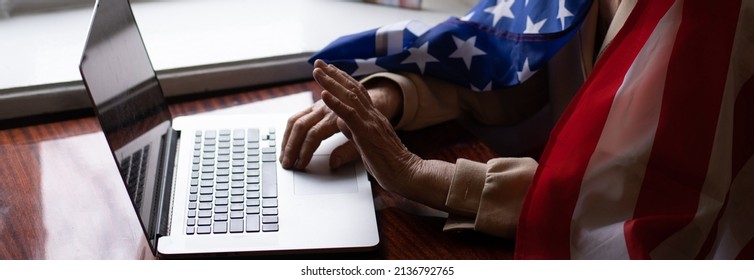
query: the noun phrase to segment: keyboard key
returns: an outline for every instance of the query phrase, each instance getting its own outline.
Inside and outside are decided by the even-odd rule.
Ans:
[[[228,162],[220,162],[217,164],[217,168],[220,169],[229,169],[230,166]]]
[[[228,183],[229,181],[229,177],[227,176],[219,176],[216,178],[216,182],[219,183]]]
[[[247,170],[256,170],[260,169],[260,164],[258,163],[250,163],[248,164],[247,165]]]
[[[229,196],[228,191],[219,191],[214,195],[218,198],[227,198]]]
[[[200,169],[200,165],[198,164],[193,164],[192,169],[192,171],[199,171]]]
[[[231,190],[231,196],[240,196],[244,195],[244,190],[240,188],[235,188]]]
[[[259,138],[259,130],[255,128],[253,128],[247,130],[247,141],[250,142],[257,142]]]
[[[211,202],[213,199],[212,195],[200,195],[199,197],[199,201],[202,202]]]
[[[232,159],[235,160],[241,160],[241,162],[244,158],[245,157],[244,154],[241,154],[235,153],[232,155]]]
[[[243,174],[235,174],[231,175],[231,180],[234,181],[243,181],[245,177],[244,178]]]
[[[221,136],[218,138],[220,142],[229,142],[231,140],[230,136],[224,135],[225,136]]]
[[[244,173],[244,168],[242,167],[233,167],[231,172],[234,174]]]
[[[190,189],[190,193],[193,194],[199,193],[198,192],[198,187],[191,187]]]
[[[244,216],[244,212],[242,211],[232,211],[231,214],[231,219],[242,219]]]
[[[249,199],[258,199],[260,197],[260,193],[257,191],[246,192],[246,198]]]
[[[202,180],[200,186],[203,187],[212,187],[214,185],[212,180]]]
[[[260,212],[260,207],[256,206],[254,207],[247,207],[246,210],[246,214],[259,214]]]
[[[212,139],[210,140],[208,140],[204,141],[204,146],[214,146],[216,143],[216,141]]]
[[[265,232],[275,232],[279,231],[279,227],[278,224],[263,224],[262,226],[262,230]]]
[[[262,219],[262,223],[265,224],[278,223],[278,216],[263,216]]]
[[[206,226],[211,225],[211,219],[207,218],[200,218],[202,219],[198,219],[197,224],[200,226]]]
[[[213,152],[207,152],[203,153],[202,158],[206,160],[210,159],[214,159],[215,157],[214,150],[213,148]]]
[[[197,179],[199,176],[199,172],[192,172],[191,174],[191,178],[193,179]]]
[[[246,165],[243,160],[233,160],[232,162],[232,166],[235,167],[242,167]]]
[[[230,161],[230,156],[228,155],[220,155],[219,157],[218,155],[217,161],[220,162],[226,162]]]
[[[249,156],[258,156],[260,153],[258,149],[258,147],[248,147],[247,154]],[[259,144],[255,145],[258,146],[258,145]]]
[[[243,188],[244,186],[244,182],[240,181],[235,181],[231,182],[231,187],[234,188]]]
[[[208,218],[212,217],[212,213],[211,210],[201,210],[197,212],[199,213],[198,216],[200,218]]]
[[[216,173],[217,176],[228,176],[230,174],[228,169],[219,169]]]
[[[222,148],[218,150],[218,155],[230,155],[230,149],[228,148]]]
[[[256,177],[260,176],[260,171],[258,170],[250,170],[247,172],[247,176],[250,177]]]
[[[197,203],[195,202],[190,202],[188,205],[188,209],[189,209],[193,210],[197,208]]]
[[[192,163],[195,164],[199,164],[200,162],[200,158],[195,157],[195,158],[192,159]]]
[[[246,226],[246,231],[249,232],[258,232],[260,231],[260,227],[259,223],[260,219],[259,215],[247,215],[246,220],[247,225]]]
[[[266,208],[262,209],[262,214],[266,216],[277,215],[278,215],[278,209],[276,208]]]
[[[188,218],[187,221],[187,226],[193,227],[196,223],[196,219],[192,218]]]
[[[202,166],[214,166],[215,161],[210,159],[209,159],[202,160]]]
[[[231,135],[231,131],[228,129],[224,129],[219,131],[219,135],[223,136],[227,136]]]
[[[229,184],[225,183],[218,183],[216,187],[214,188],[217,190],[228,190],[229,186]]]
[[[278,159],[277,158],[276,154],[262,154],[262,159],[261,157],[262,162],[274,162]]]
[[[276,153],[276,149],[272,147],[266,147],[261,149],[262,154],[272,154]]]
[[[217,149],[213,146],[205,146],[204,150],[205,154],[210,153],[214,153],[216,150]]]
[[[228,207],[226,206],[218,206],[216,207],[215,208],[215,213],[227,213],[228,211]]]
[[[214,174],[212,173],[202,173],[201,179],[204,180],[210,180],[214,178]]]
[[[227,222],[223,221],[221,222],[215,222],[213,226],[213,233],[217,234],[220,233],[227,233]]]
[[[250,184],[259,184],[260,182],[260,178],[258,177],[248,177],[247,179],[247,183]]]
[[[226,213],[222,213],[224,214],[216,214],[214,217],[214,221],[227,221],[228,219],[228,214]]]
[[[196,210],[189,210],[188,213],[188,218],[192,218],[196,217]]]
[[[244,205],[239,203],[240,204],[232,203],[230,207],[231,211],[240,211],[244,210]]]
[[[268,144],[269,146],[270,147],[275,147],[276,145],[276,143],[273,139],[271,142],[270,140]]]
[[[197,230],[197,233],[200,234],[209,234],[211,229],[210,226],[199,226]]]
[[[204,166],[201,168],[201,172],[204,173],[209,173],[214,172],[214,166]]]
[[[246,191],[259,191],[260,189],[260,188],[259,184],[257,184],[249,183],[246,188]]]
[[[276,169],[277,167],[275,162],[266,162],[262,164],[262,196],[265,198],[272,198],[277,197],[277,184]]]
[[[199,180],[197,179],[192,179],[190,182],[191,186],[198,186],[199,182]]]
[[[249,199],[246,201],[246,205],[249,206],[259,206],[261,202],[259,199]]]
[[[212,208],[212,204],[210,203],[199,203],[199,210],[211,210]]]
[[[262,202],[262,207],[267,208],[272,207],[276,207],[278,206],[277,199],[264,199]]]
[[[228,198],[218,198],[215,203],[215,205],[221,206],[226,205],[227,205],[229,201],[228,202]]]
[[[205,139],[215,139],[216,137],[216,131],[212,130],[207,130],[203,133],[205,134]]]
[[[274,134],[276,133],[276,129],[274,128],[269,128],[268,133],[270,134]]]
[[[230,221],[230,232],[233,233],[238,233],[243,232],[243,220],[241,219],[234,219]]]
[[[239,196],[235,196],[230,198],[231,203],[243,203],[244,199],[244,198]]]
[[[249,163],[258,162],[260,161],[260,157],[259,156],[255,156],[249,155],[247,158],[246,162]]]
[[[218,144],[218,148],[223,149],[229,149],[231,145],[231,143],[229,142],[221,142]]]
[[[245,141],[244,143],[243,139],[238,139],[233,141],[232,140],[232,145],[235,146],[243,146],[245,145]]]
[[[186,234],[191,235],[193,235],[195,230],[196,229],[192,226],[190,226],[186,228]]]
[[[205,195],[211,195],[213,192],[213,188],[209,187],[203,187],[202,189],[201,187],[200,194]]]
[[[233,139],[237,140],[240,139],[244,139],[244,131],[241,129],[237,129],[233,130]]]
[[[189,197],[189,201],[191,202],[195,202],[197,199],[197,195],[195,194],[190,194]]]

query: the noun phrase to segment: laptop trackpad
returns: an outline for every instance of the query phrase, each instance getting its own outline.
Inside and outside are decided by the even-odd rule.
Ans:
[[[329,155],[314,155],[310,163],[304,172],[294,172],[294,190],[295,194],[300,195],[327,194],[350,193],[354,193],[358,191],[355,173],[355,168],[353,164],[346,165],[336,170],[330,170],[329,163]]]

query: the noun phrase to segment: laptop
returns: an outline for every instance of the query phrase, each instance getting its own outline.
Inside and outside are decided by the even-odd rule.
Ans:
[[[128,0],[96,1],[87,41],[79,68],[99,121],[152,251],[157,256],[209,255],[246,253],[255,254],[325,252],[348,252],[374,249],[379,242],[372,191],[363,165],[357,164],[331,171],[328,166],[329,153],[346,139],[341,136],[323,142],[304,173],[282,169],[278,161],[287,115],[239,115],[171,117]]]

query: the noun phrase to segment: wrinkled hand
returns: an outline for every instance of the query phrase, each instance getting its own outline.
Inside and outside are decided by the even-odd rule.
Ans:
[[[367,90],[363,85],[335,67],[318,60],[315,64],[313,75],[315,79],[324,89],[322,93],[322,100],[337,116],[337,126],[348,138],[352,140],[367,169],[378,181],[381,186],[397,192],[401,185],[408,184],[423,160],[407,150],[395,133],[390,122],[374,105],[368,94]]]

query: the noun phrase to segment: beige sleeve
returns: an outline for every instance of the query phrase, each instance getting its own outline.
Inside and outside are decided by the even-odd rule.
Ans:
[[[546,74],[538,73],[521,85],[513,88],[484,92],[475,92],[465,87],[441,80],[411,73],[395,73],[386,72],[370,75],[361,82],[365,84],[376,79],[389,79],[400,86],[403,96],[403,109],[401,117],[395,128],[399,130],[415,130],[461,117],[468,116],[484,124],[491,125],[508,125],[515,124],[527,118],[535,113],[545,105],[548,99]]]
[[[445,231],[470,229],[505,238],[514,238],[523,201],[538,165],[533,158],[497,158],[489,161],[485,164],[462,159],[457,160],[455,171],[446,201],[446,207],[467,213],[469,216],[449,216],[444,229]]]

